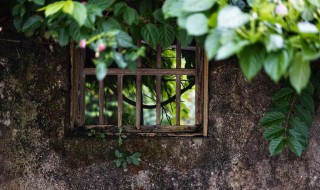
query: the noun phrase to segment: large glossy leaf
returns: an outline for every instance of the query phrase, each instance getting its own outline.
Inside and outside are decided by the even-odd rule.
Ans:
[[[175,36],[175,32],[172,26],[168,24],[163,24],[165,25],[161,25],[159,29],[159,35],[160,45],[164,48],[168,47],[169,46],[174,42]]]
[[[128,48],[133,46],[132,39],[126,32],[120,31],[118,35],[116,35],[116,40],[119,46],[121,47]]]
[[[218,51],[221,44],[220,43],[221,32],[218,30],[212,30],[208,36],[206,37],[205,44],[205,48],[207,55],[210,60],[214,58],[216,55]]]
[[[41,25],[42,21],[42,17],[38,15],[34,15],[30,17],[24,22],[24,23],[22,27],[22,32],[32,32]]]
[[[31,1],[38,5],[44,5],[45,1],[46,0],[33,0]]]
[[[175,17],[179,16],[182,12],[181,6],[182,8],[184,1],[185,0],[166,0],[163,5],[162,8],[163,13],[165,18],[174,17]]]
[[[190,45],[193,39],[193,37],[187,34],[187,31],[183,29],[179,29],[181,30],[178,30],[177,35],[178,40],[182,46],[186,46]]]
[[[105,63],[98,63],[96,66],[96,76],[99,81],[103,80],[106,76],[107,74],[107,67]]]
[[[242,50],[243,48],[244,47],[249,44],[249,41],[242,40],[242,41],[237,42],[231,41],[227,43],[220,47],[218,51],[216,56],[216,60],[222,60],[230,57],[231,56],[236,54]]]
[[[132,25],[134,23],[138,21],[139,17],[139,16],[136,10],[130,7],[127,7],[123,14],[123,18],[126,23],[130,25]]]
[[[288,143],[291,151],[295,154],[300,157],[302,153],[303,149],[303,146],[297,138],[291,137],[290,136]]]
[[[103,10],[107,9],[116,1],[114,0],[89,0],[88,3],[88,4],[92,4],[97,6],[98,7]]]
[[[146,25],[141,29],[141,34],[143,38],[150,46],[154,48],[158,45],[159,41],[159,31],[157,27],[153,24],[150,23]]]
[[[266,54],[265,50],[263,46],[259,44],[255,44],[255,45],[246,46],[239,54],[240,65],[242,70],[242,71],[248,80],[250,81],[261,71],[263,64],[263,62],[266,56]]]
[[[283,136],[281,136],[279,137],[271,140],[271,141],[269,145],[269,151],[272,157],[273,156],[279,154],[282,152],[285,146],[286,142]]]
[[[281,51],[269,53],[265,60],[264,61],[264,68],[266,72],[270,77],[273,81],[278,82],[281,78],[286,72],[290,62],[290,58],[288,52],[284,50],[281,50]]]
[[[67,28],[61,28],[59,33],[59,37],[58,40],[60,45],[63,46],[67,45],[69,42],[69,33]]]
[[[291,84],[298,93],[300,93],[307,85],[309,81],[309,79],[311,75],[310,63],[309,62],[302,59],[302,55],[301,54],[297,54],[293,60],[290,68],[289,71],[290,76],[289,76]]]
[[[87,11],[86,7],[82,4],[78,2],[74,2],[74,6],[72,15],[73,17],[77,22],[80,26],[82,26],[86,20],[87,18]]]
[[[45,16],[47,17],[56,13],[62,9],[64,5],[64,1],[60,1],[50,4],[47,6],[39,10],[45,10]]]
[[[298,117],[294,117],[291,122],[292,129],[299,133],[303,138],[308,139],[309,135],[309,129],[305,123],[306,122],[304,122]]]
[[[277,125],[281,125],[284,121],[286,117],[283,113],[279,112],[269,112],[267,113],[266,113],[264,117],[261,119],[259,124],[262,126],[267,127]]]
[[[263,137],[269,140],[271,140],[275,138],[279,138],[278,137],[283,135],[285,131],[286,130],[282,127],[278,125],[274,125],[276,126],[271,126],[267,128],[263,134]]]
[[[187,17],[186,22],[186,26],[185,26],[188,33],[188,34],[196,36],[200,36],[206,34],[208,30],[208,20],[204,13],[197,13],[195,14],[193,14]]]
[[[290,96],[291,98],[294,92],[293,89],[289,87],[284,87],[286,88],[283,88],[275,93],[272,97],[272,101],[274,102],[286,100],[290,98]]]
[[[238,7],[234,6],[226,6],[219,12],[218,17],[218,28],[231,28],[235,29],[243,25],[249,21],[249,15],[245,13],[242,12]]]
[[[191,12],[197,12],[204,11],[209,9],[215,4],[216,0],[184,0],[183,7],[182,7],[184,11]]]
[[[296,116],[300,118],[301,120],[301,121],[305,122],[307,126],[311,126],[312,122],[312,115],[310,111],[304,108],[300,105],[296,106]]]
[[[68,14],[72,15],[74,9],[74,5],[73,1],[66,1],[64,4],[63,8],[62,9],[63,12]]]
[[[316,112],[315,111],[315,107],[313,97],[309,94],[305,93],[301,93],[300,98],[299,96],[299,100],[301,104],[304,108],[308,110],[312,113]]]

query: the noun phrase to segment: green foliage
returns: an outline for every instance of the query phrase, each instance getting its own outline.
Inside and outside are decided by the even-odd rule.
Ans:
[[[312,122],[312,114],[315,110],[313,98],[314,93],[314,89],[313,84],[309,83],[307,88],[298,95],[291,87],[286,87],[279,90],[272,98],[273,105],[269,112],[266,113],[264,117],[260,121],[260,125],[265,128],[263,135],[264,138],[270,141],[269,149],[271,156],[279,154],[284,150],[286,146],[289,147],[292,152],[298,156],[301,156],[302,153],[307,147],[309,136],[309,128]]]
[[[205,36],[205,49],[209,59],[221,60],[235,55],[239,58],[242,71],[248,80],[252,80],[262,69],[262,64],[265,71],[273,81],[278,82],[282,78],[288,78],[295,90],[299,93],[306,87],[310,79],[310,62],[320,58],[320,39],[318,34],[320,27],[320,12],[318,10],[319,2],[314,0],[305,2],[284,0],[280,1],[258,0],[245,1],[241,0],[228,0],[229,4],[224,1],[206,0],[202,1],[186,0],[166,0],[162,10],[166,18],[176,18],[178,26],[186,30],[190,36]]]
[[[128,165],[132,164],[136,166],[140,166],[141,158],[141,153],[139,152],[129,153],[131,152],[122,151],[121,149],[117,149],[115,150],[116,162],[116,166],[118,167],[122,166],[122,167],[126,172]],[[119,148],[120,148],[123,143],[123,141],[126,137],[123,133],[123,128],[119,128],[118,142]]]

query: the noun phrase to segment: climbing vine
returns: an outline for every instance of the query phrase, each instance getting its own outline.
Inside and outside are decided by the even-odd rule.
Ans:
[[[136,69],[136,60],[145,54],[145,47],[138,44],[141,39],[151,48],[155,48],[159,44],[164,48],[169,46],[177,38],[182,45],[187,45],[195,41],[204,47],[210,60],[221,60],[234,56],[238,57],[241,69],[245,76],[250,82],[262,69],[276,83],[282,79],[289,80],[287,87],[280,90],[272,98],[273,106],[260,121],[260,125],[265,128],[264,137],[270,141],[270,152],[272,156],[281,153],[285,147],[289,147],[292,152],[299,156],[307,146],[309,129],[314,111],[314,92],[318,91],[319,79],[311,83],[311,62],[320,59],[320,40],[319,36],[320,22],[320,0],[314,0],[219,0],[167,0],[163,1],[137,0],[126,1],[106,0],[70,1],[40,0],[17,0],[10,1],[15,28],[27,35],[42,34],[46,37],[56,40],[61,46],[65,46],[71,41],[75,41],[80,48],[91,48],[95,53],[95,59],[97,78],[101,80],[106,77],[108,66],[115,62],[120,68]],[[117,158],[122,159],[118,151]]]

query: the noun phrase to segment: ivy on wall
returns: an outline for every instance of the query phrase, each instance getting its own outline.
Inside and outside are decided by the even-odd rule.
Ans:
[[[137,0],[124,1],[108,0],[90,0],[81,2],[68,0],[64,1],[46,0],[16,0],[11,2],[15,28],[27,35],[42,34],[46,37],[55,39],[62,46],[66,45],[71,41],[76,41],[81,49],[87,47],[96,52],[94,61],[96,65],[97,77],[100,81],[106,76],[108,67],[115,62],[119,67],[134,70],[136,61],[140,56],[144,56],[145,47],[137,45],[139,40],[143,39],[147,46],[154,48],[159,44],[164,48],[169,46],[177,38],[182,45],[187,45],[194,41],[205,48],[209,60],[221,60],[237,55],[242,71],[250,82],[262,69],[276,83],[283,79],[290,81],[286,88],[282,89],[273,96],[273,105],[269,112],[261,119],[260,125],[265,128],[264,137],[270,141],[269,150],[272,156],[281,153],[285,147],[289,147],[292,152],[299,156],[307,148],[309,129],[314,111],[314,94],[318,89],[319,78],[311,82],[311,62],[319,59],[320,40],[319,36],[320,22],[320,0],[228,0],[167,0],[163,1]]]

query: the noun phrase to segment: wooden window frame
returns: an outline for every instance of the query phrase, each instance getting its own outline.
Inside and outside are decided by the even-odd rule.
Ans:
[[[151,69],[141,68],[141,59],[138,59],[136,73],[126,69],[108,68],[108,75],[116,75],[118,79],[118,94],[122,94],[123,76],[127,75],[136,76],[136,124],[135,126],[122,126],[122,114],[123,96],[118,96],[118,125],[105,125],[103,114],[104,109],[104,86],[103,81],[99,81],[99,125],[84,125],[85,105],[84,101],[85,91],[85,76],[90,75],[95,75],[95,68],[84,68],[86,58],[84,49],[76,48],[72,43],[70,47],[71,57],[71,86],[70,103],[70,130],[74,131],[77,127],[81,126],[87,129],[98,129],[106,134],[113,135],[118,133],[118,128],[123,127],[126,133],[131,133],[150,136],[208,136],[208,61],[203,49],[198,47],[187,47],[183,49],[189,50],[192,49],[196,51],[196,69],[187,69],[181,68],[181,44],[177,44],[171,47],[175,49],[177,54],[176,59],[176,68],[168,69],[160,69],[161,65],[161,47],[157,46],[157,69]],[[181,75],[188,75],[195,76],[195,95],[196,125],[180,125],[180,120],[177,119],[176,125],[165,126],[161,126],[161,77],[165,75],[176,75],[176,118],[180,118],[181,86],[180,88],[181,79]],[[156,76],[156,125],[152,126],[141,126],[142,94],[142,85],[141,78],[145,75],[149,75]]]

